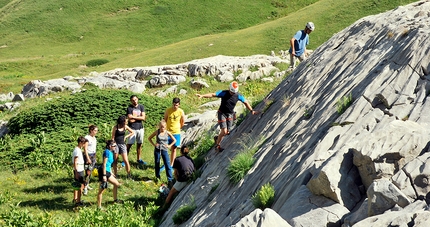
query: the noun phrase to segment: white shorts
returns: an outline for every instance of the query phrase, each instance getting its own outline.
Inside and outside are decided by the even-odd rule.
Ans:
[[[134,131],[134,135],[128,138],[128,140],[127,144],[135,144],[133,143],[141,144],[143,143],[144,133],[144,128],[136,130],[132,130]]]
[[[181,191],[188,183],[189,182],[179,182],[177,181],[173,186],[177,191]]]

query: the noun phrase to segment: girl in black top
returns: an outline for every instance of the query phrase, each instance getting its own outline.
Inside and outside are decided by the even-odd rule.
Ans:
[[[117,125],[114,126],[112,130],[112,137],[111,139],[115,141],[117,145],[115,150],[114,153],[114,157],[113,170],[115,175],[117,175],[118,156],[119,154],[121,155],[126,168],[127,176],[131,178],[130,171],[130,165],[128,160],[128,156],[126,146],[126,142],[125,144],[126,139],[134,134],[133,130],[126,124],[126,116],[120,116],[117,120]],[[126,131],[128,131],[128,133],[126,136]]]

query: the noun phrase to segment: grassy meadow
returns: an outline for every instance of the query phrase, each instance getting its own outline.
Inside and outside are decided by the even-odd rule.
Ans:
[[[80,0],[68,1],[0,0],[0,93],[12,92],[19,93],[23,85],[34,79],[44,80],[63,77],[67,75],[84,76],[93,71],[103,72],[117,68],[172,64],[218,55],[244,56],[258,54],[268,54],[272,51],[287,50],[290,37],[298,30],[302,29],[307,21],[314,21],[316,29],[311,35],[309,48],[314,49],[361,17],[385,11],[414,1],[398,0],[259,0],[214,1],[190,0],[120,0],[116,1],[96,0],[86,1]],[[133,180],[126,179],[124,168],[117,173],[123,184],[119,192],[119,197],[127,202],[123,205],[112,205],[112,192],[108,189],[104,194],[104,213],[96,210],[96,190],[89,191],[89,195],[82,198],[86,201],[86,207],[79,210],[73,209],[72,172],[70,157],[78,135],[85,135],[89,124],[99,125],[98,152],[101,156],[105,141],[118,115],[124,114],[131,92],[120,90],[102,90],[89,86],[85,93],[72,95],[65,93],[27,100],[14,112],[0,112],[0,119],[9,120],[10,134],[0,139],[0,181],[2,185],[0,192],[0,226],[157,226],[161,220],[163,200],[157,191],[161,183],[166,183],[165,172],[161,174],[162,182],[154,183],[153,150],[144,139],[143,159],[148,162],[147,166],[137,165],[135,147],[132,148],[130,156]],[[163,98],[152,97],[147,94],[138,94],[149,116],[144,129],[146,137],[153,132],[166,107],[170,105],[173,95]],[[280,81],[265,83],[256,81],[242,84],[240,90],[255,106]],[[189,93],[181,97],[184,113],[198,112],[198,106],[207,100],[201,100],[194,96],[197,92],[185,85],[179,85]],[[200,142],[205,145],[190,150],[200,155],[210,149],[213,143],[211,137],[203,137]],[[227,86],[210,78],[205,78],[211,87],[203,89],[200,93],[212,92]],[[89,68],[88,61],[106,58],[109,63]]]

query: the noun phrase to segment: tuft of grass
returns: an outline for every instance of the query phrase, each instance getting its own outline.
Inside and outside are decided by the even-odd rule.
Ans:
[[[339,100],[337,102],[337,111],[339,115],[340,115],[346,111],[346,110],[353,102],[352,94],[347,95],[349,96],[344,96]]]
[[[174,223],[178,225],[184,222],[189,219],[192,215],[192,214],[197,207],[193,196],[191,196],[191,200],[189,203],[182,206],[177,210],[175,214],[172,218]]]
[[[272,205],[274,201],[275,196],[275,192],[274,187],[269,183],[267,183],[261,187],[259,191],[255,193],[252,197],[252,201],[255,208],[259,208],[263,210],[266,208],[270,208]]]
[[[251,168],[255,162],[255,158],[253,158],[253,154],[248,152],[242,152],[238,154],[237,154],[231,162],[227,170],[228,171],[227,173],[231,182],[235,184],[242,180],[247,173]]]
[[[409,29],[405,29],[405,31],[404,29],[401,35],[403,37],[405,37],[409,35],[410,30]]]
[[[394,37],[394,33],[390,31],[390,32],[387,33],[387,37],[391,39],[392,38]]]

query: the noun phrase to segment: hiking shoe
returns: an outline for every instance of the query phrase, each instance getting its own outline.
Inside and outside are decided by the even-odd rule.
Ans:
[[[161,172],[165,170],[165,166],[163,166],[165,165],[161,166],[160,171]]]
[[[88,188],[86,187],[84,187],[83,191],[83,195],[87,195],[88,193]]]
[[[219,152],[223,152],[224,148],[221,148],[219,144],[216,148],[216,151]]]
[[[138,159],[138,163],[143,165],[147,165],[146,161],[145,163],[141,158],[139,161]]]
[[[112,202],[119,204],[124,204],[124,201],[122,200],[117,199]]]
[[[122,162],[121,166],[122,164],[122,167],[125,167],[125,162]]]

